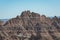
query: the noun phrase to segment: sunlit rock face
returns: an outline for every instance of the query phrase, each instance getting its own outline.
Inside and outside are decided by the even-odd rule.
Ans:
[[[46,17],[45,15],[41,15],[37,13],[33,12],[30,12],[29,10],[27,11],[23,11],[20,16],[18,16],[15,18],[10,19],[5,23],[1,26],[0,27],[0,40],[60,40],[60,19],[57,17],[56,16],[52,18]]]

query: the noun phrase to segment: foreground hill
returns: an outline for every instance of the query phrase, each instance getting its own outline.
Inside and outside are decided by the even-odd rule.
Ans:
[[[40,15],[37,13],[32,12],[28,11],[23,11],[20,16],[18,16],[15,18],[13,18],[7,21],[7,22],[0,26],[0,40],[60,40],[60,19],[57,17],[56,16],[52,18],[47,17],[44,15]]]

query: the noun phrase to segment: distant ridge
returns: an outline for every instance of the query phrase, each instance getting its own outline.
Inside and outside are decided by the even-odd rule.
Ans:
[[[0,19],[0,20],[4,22],[8,21],[8,19]]]

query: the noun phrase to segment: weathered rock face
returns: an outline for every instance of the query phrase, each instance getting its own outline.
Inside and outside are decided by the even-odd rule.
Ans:
[[[60,19],[55,16],[55,17],[51,19],[52,18],[47,17],[44,15],[42,15],[42,16],[37,13],[32,12],[28,11],[23,11],[21,15],[16,17],[17,18],[13,18],[7,21],[4,25],[0,27],[0,40],[60,40]]]

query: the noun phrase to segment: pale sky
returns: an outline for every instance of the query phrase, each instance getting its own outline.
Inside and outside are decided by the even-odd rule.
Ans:
[[[47,16],[60,16],[60,0],[0,0],[0,19],[7,19],[15,17],[18,15],[20,15],[22,11],[29,10],[32,12],[34,12],[38,13],[42,15],[43,14]]]

